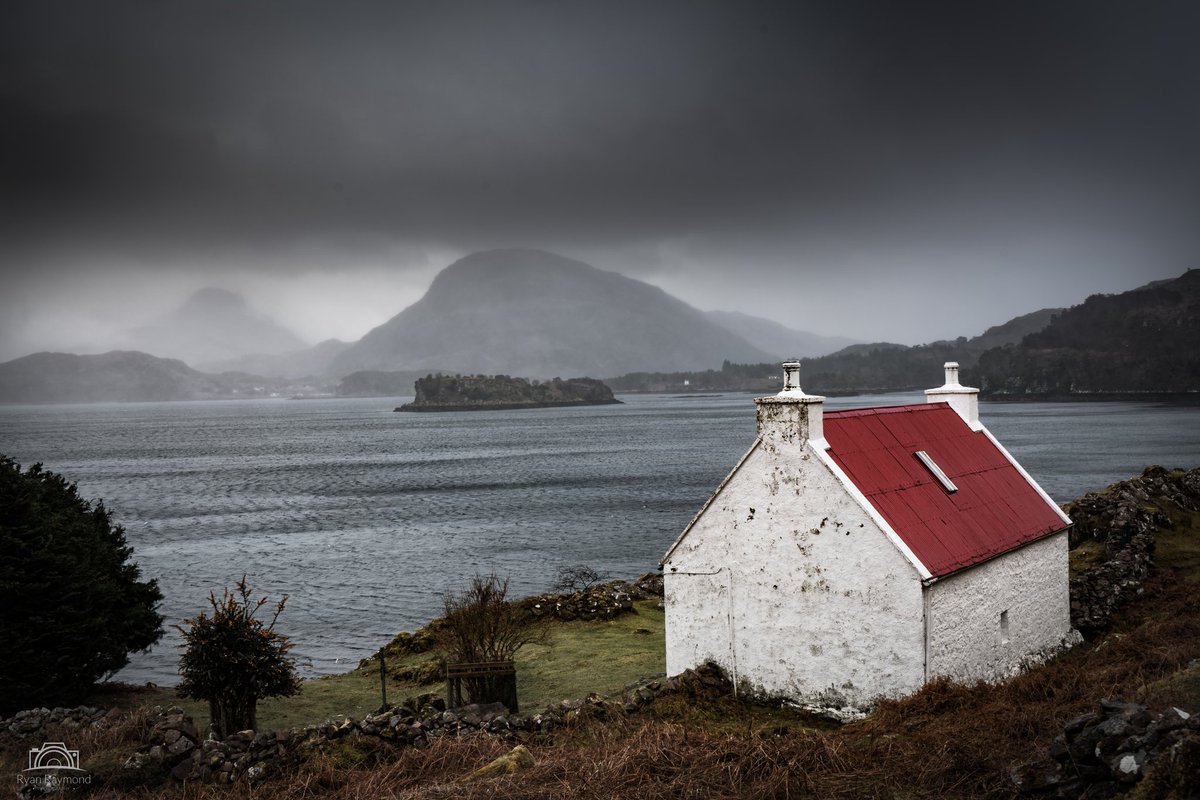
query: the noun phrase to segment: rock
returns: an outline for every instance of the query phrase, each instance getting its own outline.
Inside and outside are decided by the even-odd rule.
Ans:
[[[463,780],[473,780],[515,773],[533,766],[536,762],[532,755],[524,745],[517,745],[507,754],[498,758],[467,776]]]
[[[1119,782],[1129,784],[1137,782],[1142,776],[1146,758],[1146,751],[1141,750],[1131,753],[1127,752],[1119,754],[1112,758],[1109,765],[1111,773]]]
[[[1062,769],[1058,764],[1047,761],[1040,761],[1018,767],[1010,771],[1010,779],[1020,794],[1036,794],[1058,787],[1063,781]]]
[[[1048,750],[1052,758],[1022,766],[1010,773],[1011,780],[1020,794],[1052,793],[1056,798],[1114,798],[1154,773],[1155,763],[1164,763],[1159,781],[1174,786],[1190,769],[1176,766],[1176,755],[1193,746],[1200,758],[1200,737],[1188,727],[1196,717],[1174,707],[1155,715],[1142,705],[1104,699],[1098,711],[1070,720]],[[1156,787],[1144,793],[1146,797],[1190,797],[1197,793],[1177,792],[1173,794]]]

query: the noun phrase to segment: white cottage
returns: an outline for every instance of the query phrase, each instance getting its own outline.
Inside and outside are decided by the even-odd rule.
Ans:
[[[757,440],[664,556],[667,670],[671,675],[709,659],[723,666],[741,691],[790,698],[805,705],[851,712],[867,708],[875,697],[910,694],[936,675],[966,681],[997,679],[1062,647],[1074,635],[1069,618],[1066,516],[978,420],[977,390],[959,385],[957,363],[946,363],[946,385],[927,391],[927,404],[823,412],[823,398],[805,394],[798,385],[799,363],[785,363],[785,386],[778,395],[757,399]]]

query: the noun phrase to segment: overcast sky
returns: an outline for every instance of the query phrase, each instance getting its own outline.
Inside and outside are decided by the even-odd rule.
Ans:
[[[0,15],[0,358],[91,341],[158,313],[201,286],[231,287],[308,339],[355,338],[419,298],[436,272],[467,252],[498,246],[541,247],[654,283],[699,307],[745,311],[814,332],[911,343],[978,332],[1018,314],[1179,274],[1200,262],[1200,5],[1194,2],[864,2],[780,3],[629,0],[505,2],[30,1],[5,3]]]

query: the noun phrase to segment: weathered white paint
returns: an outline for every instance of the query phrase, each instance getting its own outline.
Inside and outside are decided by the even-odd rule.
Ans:
[[[932,574],[897,533],[829,454],[830,445],[822,439],[811,443],[824,464],[839,481],[844,489],[872,519],[878,528],[884,532],[893,545],[908,561],[923,581],[931,580]]]
[[[946,676],[965,682],[1000,679],[1062,648],[1070,637],[1067,548],[1067,533],[1062,531],[945,578],[927,587],[927,656],[929,677]],[[1007,612],[1006,630],[1002,630],[1001,615]]]
[[[865,707],[878,695],[900,695],[918,688],[924,680],[924,628],[921,577],[855,497],[851,496],[809,439],[821,414],[821,398],[777,396],[758,400],[760,438],[666,557],[663,563],[667,617],[667,669],[671,675],[709,658],[726,668],[742,691],[790,698],[825,707]]]
[[[978,413],[978,389],[962,386],[959,382],[959,363],[947,361],[944,365],[945,375],[945,385],[925,391],[928,403],[945,402],[975,431],[982,429]]]

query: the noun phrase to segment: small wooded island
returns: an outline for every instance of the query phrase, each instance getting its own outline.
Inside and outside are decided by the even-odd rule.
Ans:
[[[489,376],[461,376],[429,375],[415,381],[415,400],[398,408],[394,411],[448,411],[495,410],[617,404],[622,402],[614,397],[611,389],[600,380],[589,378],[555,379],[540,382],[503,375]]]

